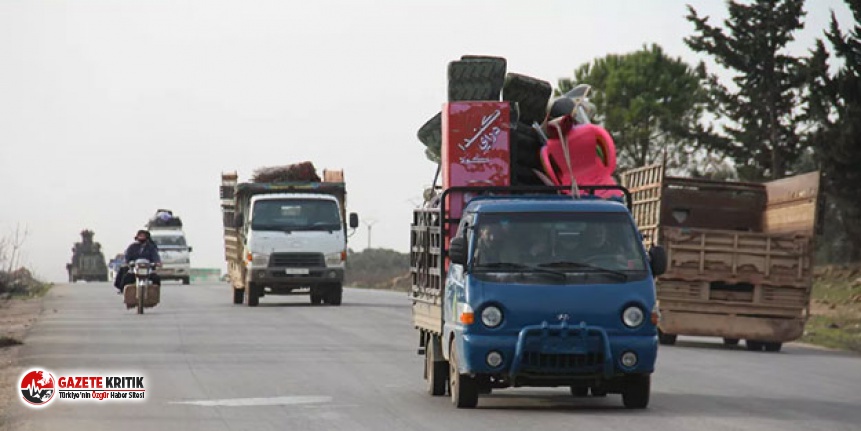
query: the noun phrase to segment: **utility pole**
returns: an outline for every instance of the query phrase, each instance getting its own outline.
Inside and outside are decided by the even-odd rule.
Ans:
[[[371,249],[372,228],[377,222],[377,221],[373,219],[367,220],[369,219],[366,219],[361,222],[366,226],[367,226],[368,235],[367,242],[368,240],[367,249]]]

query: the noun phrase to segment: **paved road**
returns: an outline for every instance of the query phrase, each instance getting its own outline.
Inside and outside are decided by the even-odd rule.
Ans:
[[[57,373],[88,369],[102,374],[125,370],[144,372],[148,385],[146,404],[75,404],[54,400],[46,410],[33,411],[18,406],[12,416],[13,429],[38,430],[267,430],[507,430],[511,429],[588,430],[650,429],[655,430],[861,430],[861,357],[790,345],[779,355],[725,349],[709,340],[681,340],[678,346],[661,348],[650,409],[643,411],[623,410],[618,394],[602,399],[572,399],[564,388],[503,390],[481,399],[477,410],[455,410],[446,397],[432,398],[424,393],[421,358],[415,354],[416,335],[410,326],[408,303],[405,294],[347,289],[342,307],[310,307],[305,297],[266,297],[258,308],[232,305],[227,285],[164,285],[163,303],[142,317],[127,311],[106,283],[55,287],[49,294],[42,316],[29,334],[21,358],[24,365],[44,367]]]

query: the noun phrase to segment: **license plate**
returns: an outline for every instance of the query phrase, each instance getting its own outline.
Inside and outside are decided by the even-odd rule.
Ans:
[[[309,274],[309,269],[305,268],[288,268],[284,270],[286,274],[295,275],[305,275]]]

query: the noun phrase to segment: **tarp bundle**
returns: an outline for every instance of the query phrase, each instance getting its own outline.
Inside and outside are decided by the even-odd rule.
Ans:
[[[183,225],[181,219],[177,216],[173,215],[172,211],[164,209],[158,209],[153,217],[151,217],[146,226],[151,229],[153,228],[176,227],[181,228]]]
[[[317,174],[314,165],[309,161],[305,162],[281,166],[259,168],[253,174],[252,181],[256,183],[272,183],[295,182],[320,182],[321,180]]]

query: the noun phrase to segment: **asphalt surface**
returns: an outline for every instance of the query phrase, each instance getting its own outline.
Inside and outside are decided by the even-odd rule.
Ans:
[[[100,374],[137,373],[146,376],[146,400],[143,404],[54,401],[44,409],[33,410],[17,404],[7,425],[22,430],[270,430],[501,430],[520,429],[549,430],[857,430],[861,429],[861,357],[791,344],[778,354],[724,348],[714,340],[681,338],[677,346],[661,348],[649,410],[638,411],[623,410],[618,394],[602,398],[571,398],[566,388],[499,390],[480,399],[478,410],[456,410],[447,397],[429,397],[424,391],[422,358],[416,354],[417,336],[410,324],[410,311],[406,294],[347,289],[342,307],[309,306],[307,297],[265,297],[258,308],[233,305],[228,285],[163,285],[162,303],[142,316],[126,310],[109,284],[58,285],[48,294],[41,317],[28,334],[20,359],[23,364],[67,375],[84,370]]]

